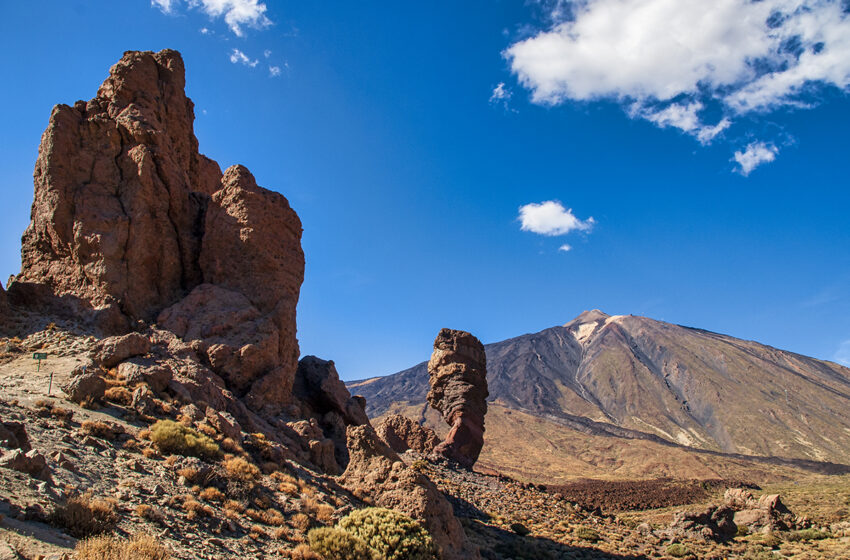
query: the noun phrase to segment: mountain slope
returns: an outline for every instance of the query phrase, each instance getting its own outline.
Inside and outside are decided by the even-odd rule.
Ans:
[[[585,312],[568,324],[487,345],[489,399],[505,408],[522,411],[543,419],[555,419],[563,428],[587,434],[669,443],[720,453],[794,458],[850,464],[850,368],[719,334],[634,316],[609,316],[596,310]],[[425,395],[429,384],[425,362],[391,376],[349,383],[350,390],[366,397],[370,416],[379,416],[393,408],[426,414]]]

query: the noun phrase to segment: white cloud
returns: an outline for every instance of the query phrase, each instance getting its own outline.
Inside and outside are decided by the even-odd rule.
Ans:
[[[512,96],[512,92],[506,88],[504,82],[500,82],[493,90],[489,101],[492,103],[509,100]]]
[[[564,235],[573,231],[590,231],[595,222],[592,216],[584,221],[576,217],[571,210],[566,208],[558,201],[545,201],[541,203],[530,203],[519,207],[519,219],[521,223],[521,230],[549,236]]]
[[[267,8],[266,4],[257,0],[152,0],[151,5],[168,14],[174,13],[176,7],[183,1],[191,9],[199,9],[213,19],[222,17],[232,32],[238,36],[244,36],[243,26],[248,26],[260,29],[271,25],[271,21],[266,15]]]
[[[632,116],[645,118],[660,127],[676,127],[706,144],[731,125],[733,118],[746,113],[761,113],[787,106],[805,106],[813,102],[804,95],[815,87],[831,86],[850,91],[850,14],[845,0],[549,0],[551,26],[511,45],[504,53],[520,83],[530,91],[533,103],[555,105],[569,101],[615,100],[623,104]],[[708,125],[701,113],[717,114]]]
[[[230,58],[231,63],[237,64],[241,64],[253,68],[259,64],[259,60],[253,59],[249,57],[239,49],[234,48],[231,53]]]
[[[840,345],[834,356],[834,360],[842,365],[850,367],[850,340],[847,340],[840,344]]]
[[[269,73],[271,77],[276,77],[280,76],[282,71],[280,67],[278,66],[270,65],[269,68]]]
[[[213,32],[209,29],[205,27],[200,29],[200,33],[204,35],[207,35],[212,33]]]
[[[733,157],[734,161],[738,163],[740,173],[747,177],[749,173],[761,164],[774,161],[778,152],[778,148],[774,145],[759,141],[748,144],[744,151],[736,151]]]
[[[558,251],[564,252],[568,252],[572,250],[572,247],[568,244],[562,244],[558,249]]]
[[[267,49],[264,52],[264,57],[266,58],[270,58],[271,54],[272,56],[272,51]]]

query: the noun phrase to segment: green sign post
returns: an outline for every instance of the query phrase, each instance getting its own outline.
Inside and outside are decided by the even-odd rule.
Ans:
[[[40,371],[40,362],[43,360],[47,359],[47,353],[34,353],[32,358],[38,362],[37,368],[37,372]]]

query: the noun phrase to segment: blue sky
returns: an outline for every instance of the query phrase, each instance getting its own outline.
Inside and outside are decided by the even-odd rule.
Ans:
[[[716,0],[639,0],[411,2],[287,2],[271,0],[72,1],[7,4],[0,25],[5,116],[0,135],[3,176],[0,271],[4,278],[19,271],[19,239],[28,221],[36,149],[53,104],[91,98],[123,50],[180,49],[187,66],[187,89],[196,106],[195,130],[202,151],[223,165],[246,164],[262,185],[285,194],[303,221],[307,271],[298,312],[302,352],[335,360],[344,379],[392,373],[426,359],[439,327],[463,328],[488,343],[567,322],[585,309],[599,308],[611,314],[637,314],[725,333],[820,358],[850,363],[850,25],[847,2],[839,0]]]

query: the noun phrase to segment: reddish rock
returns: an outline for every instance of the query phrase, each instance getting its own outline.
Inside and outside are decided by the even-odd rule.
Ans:
[[[34,176],[35,192],[31,222],[23,236],[22,270],[9,290],[21,289],[25,298],[45,300],[49,295],[59,296],[56,301],[108,331],[125,330],[132,320],[152,320],[162,308],[183,296],[188,288],[201,283],[199,256],[206,196],[217,190],[220,173],[215,163],[199,154],[193,130],[193,104],[184,94],[185,78],[182,57],[174,50],[155,52],[126,52],[91,101],[54,107],[40,146]],[[33,289],[33,284],[47,289]]]
[[[259,312],[270,319],[278,331],[277,364],[289,373],[296,370],[299,352],[296,336],[296,308],[304,272],[304,257],[300,243],[302,228],[298,216],[290,207],[286,198],[277,193],[258,187],[253,175],[243,166],[236,165],[227,169],[222,179],[222,188],[214,193],[206,214],[204,236],[200,262],[205,281],[243,294]]]
[[[426,455],[431,453],[441,440],[433,430],[423,426],[411,419],[397,414],[392,414],[384,418],[381,423],[376,426],[376,432],[396,453],[402,453],[408,450],[412,450]]]
[[[737,527],[734,521],[734,510],[728,506],[710,506],[703,510],[697,511],[679,511],[674,513],[672,522],[667,531],[671,536],[717,541],[725,541],[734,537],[737,531]]]
[[[101,371],[96,368],[91,368],[84,371],[74,372],[78,374],[72,376],[69,382],[61,389],[66,393],[68,400],[79,404],[89,401],[97,401],[103,398],[107,386]]]
[[[435,448],[435,452],[467,468],[472,468],[483,446],[484,420],[487,409],[486,355],[483,346],[477,338],[467,332],[443,328],[434,342],[434,350],[428,365],[430,388],[427,397],[428,403],[435,409],[441,412],[450,429],[447,439]]]
[[[110,368],[129,358],[146,354],[150,351],[151,344],[149,339],[143,335],[138,333],[130,333],[126,335],[110,337],[100,340],[93,349],[92,354],[95,361],[105,368]]]
[[[348,451],[346,445],[346,426],[369,425],[369,419],[365,412],[365,400],[356,396],[352,397],[344,383],[340,380],[333,361],[328,361],[312,356],[307,356],[299,362],[293,385],[292,396],[300,402],[301,416],[316,420],[321,428],[323,435],[334,443],[335,456],[340,472],[348,463]]]
[[[737,488],[727,490],[724,495],[725,505],[735,510],[734,521],[736,525],[747,527],[750,532],[763,531],[779,531],[791,529],[797,527],[797,517],[782,503],[779,494],[762,495],[757,500],[751,492],[745,489]]]
[[[339,482],[350,491],[366,495],[374,505],[399,511],[417,520],[428,530],[440,552],[442,560],[478,560],[480,556],[478,549],[466,540],[462,526],[453,513],[452,506],[430,479],[406,466],[395,452],[382,441],[370,425],[347,427],[347,444],[350,455],[350,461]]]

